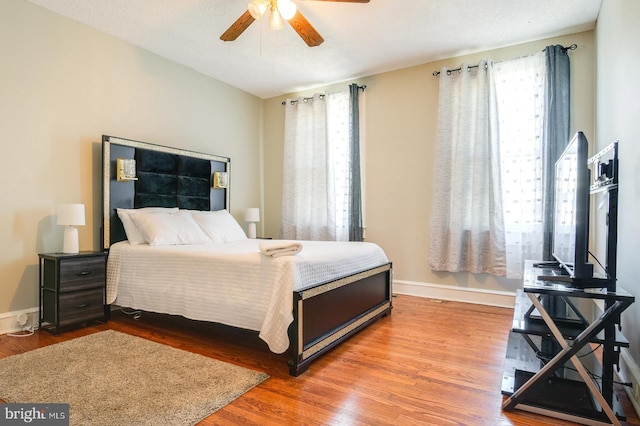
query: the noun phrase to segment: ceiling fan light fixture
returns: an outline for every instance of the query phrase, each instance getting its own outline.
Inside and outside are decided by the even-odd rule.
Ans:
[[[296,12],[297,12],[297,8],[295,4],[292,0],[277,0],[277,8],[282,18],[288,21],[295,16]]]
[[[269,27],[272,31],[284,28],[284,20],[288,21],[290,25],[305,43],[310,47],[315,47],[320,45],[324,42],[323,38],[313,26],[298,9],[293,0],[246,0],[249,1],[246,11],[219,37],[224,42],[236,40],[254,21],[261,19],[269,8],[270,13],[269,22]],[[371,0],[319,0],[317,1],[348,3],[369,3]]]
[[[282,17],[277,8],[272,8],[270,18],[269,24],[269,28],[272,30],[279,30],[284,28],[284,25]]]
[[[270,4],[269,0],[253,0],[248,4],[247,8],[251,15],[255,20],[259,20],[263,16]]]

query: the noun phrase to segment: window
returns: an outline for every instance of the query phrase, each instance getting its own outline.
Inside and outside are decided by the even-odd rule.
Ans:
[[[525,259],[548,259],[548,252],[553,199],[550,187],[555,160],[568,141],[569,109],[569,60],[566,47],[549,45],[544,51],[533,55],[497,63],[487,60],[475,66],[462,65],[458,70],[443,70],[440,74],[439,115],[439,133],[436,151],[436,162],[440,165],[434,179],[430,263],[431,269],[438,271],[485,273],[516,278],[521,276]]]
[[[360,195],[359,132],[353,132],[360,120],[353,120],[354,115],[359,115],[359,108],[353,106],[353,91],[358,97],[358,86],[352,85],[351,92],[341,92],[285,101],[285,134],[283,174],[283,194],[281,235],[282,239],[325,240],[346,241],[361,238],[362,218]],[[354,144],[358,144],[358,149],[354,150]],[[361,230],[354,233],[354,228]],[[354,203],[354,197],[359,201]]]
[[[542,52],[531,56],[500,62],[494,64],[499,136],[502,195],[507,271],[507,277],[520,277],[524,266],[524,260],[543,258],[543,143],[545,83],[545,57]]]

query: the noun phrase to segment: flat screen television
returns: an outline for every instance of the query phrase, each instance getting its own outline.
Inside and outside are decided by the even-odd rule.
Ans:
[[[588,142],[583,132],[577,132],[555,164],[554,192],[554,220],[552,246],[552,254],[575,284],[579,286],[582,280],[590,280],[593,276],[593,265],[588,262],[589,250],[589,221],[590,199],[590,171],[588,165]]]

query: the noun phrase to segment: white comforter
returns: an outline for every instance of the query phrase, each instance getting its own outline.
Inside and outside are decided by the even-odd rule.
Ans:
[[[191,319],[215,322],[256,331],[274,353],[281,353],[287,350],[289,343],[287,328],[293,320],[292,291],[331,280],[387,263],[388,259],[383,250],[373,243],[304,241],[302,251],[296,255],[273,258],[260,254],[259,241],[251,239],[229,243],[214,243],[198,245],[164,246],[132,245],[125,241],[113,244],[110,249],[107,272],[107,303],[148,311],[181,315]]]

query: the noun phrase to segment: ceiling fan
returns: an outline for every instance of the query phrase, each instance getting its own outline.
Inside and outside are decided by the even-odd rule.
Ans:
[[[253,0],[249,4],[246,12],[237,19],[219,38],[224,41],[233,41],[239,36],[248,28],[250,24],[259,19],[268,11],[270,12],[269,25],[270,29],[282,29],[284,25],[283,20],[287,20],[292,27],[305,42],[309,47],[319,46],[324,40],[318,32],[300,12],[292,0]],[[319,1],[342,2],[357,3],[367,3],[371,0],[315,0]]]

